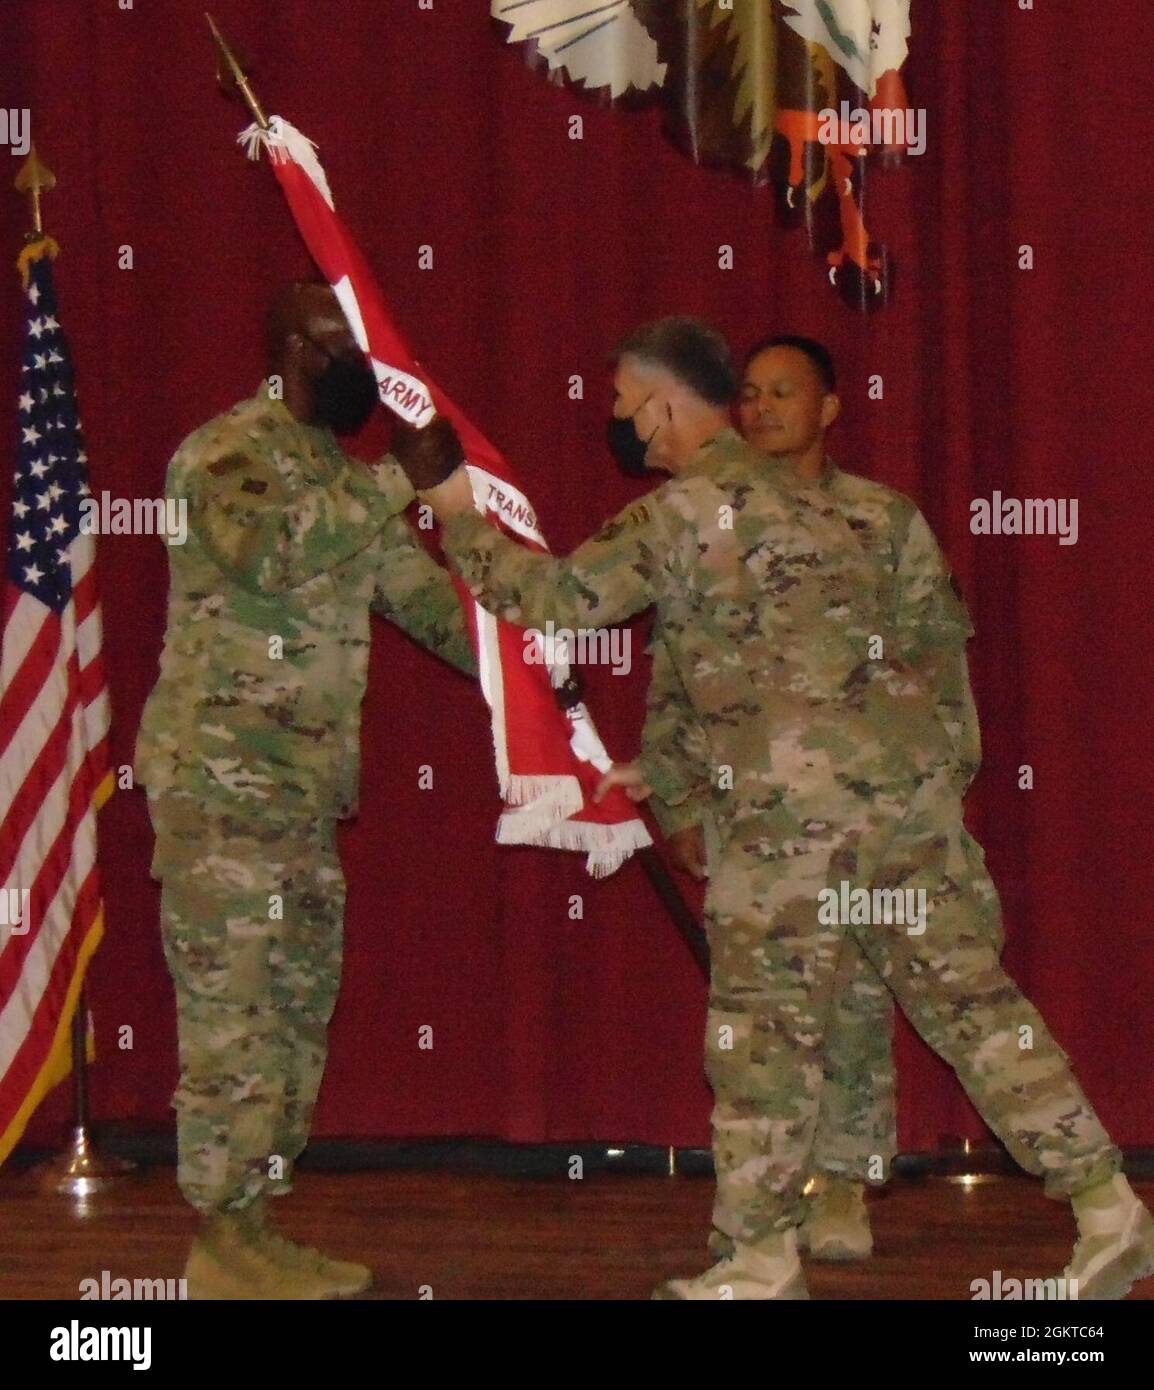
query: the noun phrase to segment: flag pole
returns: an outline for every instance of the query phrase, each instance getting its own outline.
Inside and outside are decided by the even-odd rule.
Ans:
[[[118,1176],[135,1170],[136,1164],[115,1158],[102,1158],[94,1149],[90,1129],[87,1041],[89,1016],[87,986],[82,984],[71,1022],[72,1092],[73,1109],[70,1145],[66,1153],[42,1165],[36,1170],[42,1190],[82,1198],[108,1187]],[[27,246],[46,241],[55,246],[44,230],[41,195],[56,188],[56,178],[32,146],[14,182],[16,189],[30,197],[32,228],[24,235]],[[27,272],[22,259],[21,268]]]
[[[236,57],[224,38],[212,15],[206,12],[205,16],[224,66],[223,70],[218,64],[217,77],[222,86],[227,87],[226,70],[245,102],[259,127],[264,130],[269,129],[269,122],[250,84],[247,76]]]
[[[646,875],[707,984],[711,973],[709,948],[705,933],[696,915],[689,906],[657,849],[651,845],[638,850],[638,856]]]

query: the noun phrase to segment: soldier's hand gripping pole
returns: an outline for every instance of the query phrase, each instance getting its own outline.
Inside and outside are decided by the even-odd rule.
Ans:
[[[658,851],[650,845],[637,851],[646,874],[707,983],[710,978],[710,963],[708,943],[703,928],[685,900]],[[571,673],[565,682],[555,690],[556,701],[565,710],[571,709],[583,701],[579,678]]]

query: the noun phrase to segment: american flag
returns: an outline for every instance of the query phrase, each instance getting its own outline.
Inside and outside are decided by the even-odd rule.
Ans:
[[[26,248],[27,310],[19,400],[18,440],[8,543],[0,669],[0,1163],[14,1147],[38,1103],[70,1070],[70,1025],[78,1004],[85,968],[102,932],[102,906],[96,855],[96,811],[112,787],[107,752],[108,702],[102,654],[101,616],[96,584],[94,536],[81,531],[81,500],[90,495],[68,347],[58,322],[51,259],[56,245],[46,238]]]

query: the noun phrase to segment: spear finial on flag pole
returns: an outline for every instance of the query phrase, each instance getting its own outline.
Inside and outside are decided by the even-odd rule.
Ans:
[[[41,205],[41,192],[54,190],[57,178],[39,157],[34,144],[20,169],[14,185],[18,191],[30,194],[32,205],[33,230],[28,234],[28,239],[43,236],[43,229]]]
[[[25,244],[17,259],[17,265],[25,290],[29,288],[32,263],[44,257],[55,259],[59,250],[57,242],[44,232],[41,205],[41,194],[56,187],[55,175],[40,158],[33,144],[27,157],[22,165],[14,182],[16,190],[30,195],[33,227],[25,235]]]
[[[218,49],[219,55],[232,79],[260,128],[265,130],[269,129],[269,122],[249,82],[248,78],[230,47],[225,40],[213,17],[206,12],[205,16]],[[227,86],[225,73],[218,65],[218,79],[223,85]]]

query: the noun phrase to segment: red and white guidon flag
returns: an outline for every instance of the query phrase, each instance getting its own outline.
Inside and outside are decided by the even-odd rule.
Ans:
[[[482,688],[490,708],[498,778],[505,807],[497,828],[499,843],[542,845],[587,852],[587,870],[598,877],[612,873],[635,850],[652,842],[633,805],[618,788],[595,806],[591,793],[612,763],[583,704],[565,712],[558,704],[554,692],[570,673],[565,657],[560,643],[548,644],[535,665],[526,661],[525,631],[488,614],[457,581],[477,654]],[[384,405],[410,424],[423,428],[439,413],[450,418],[463,443],[476,507],[505,532],[533,550],[547,551],[532,508],[502,456],[421,367],[393,322],[369,268],[334,209],[332,195],[312,142],[281,117],[272,117],[267,130],[254,125],[239,137],[252,159],[265,147],[306,246],[338,297],[359,344],[370,360]]]

